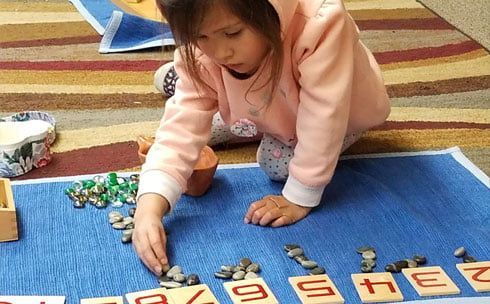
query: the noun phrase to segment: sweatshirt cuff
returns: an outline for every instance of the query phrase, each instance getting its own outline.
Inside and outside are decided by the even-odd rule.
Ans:
[[[171,176],[166,173],[159,170],[151,170],[145,172],[140,175],[139,187],[136,200],[138,200],[143,195],[149,193],[153,193],[158,194],[164,197],[169,202],[170,208],[170,212],[173,210],[178,200],[182,194],[182,190],[178,182]]]
[[[316,207],[320,203],[325,186],[315,187],[310,187],[304,185],[291,175],[290,174],[282,191],[282,195],[289,201],[300,206],[307,207]]]

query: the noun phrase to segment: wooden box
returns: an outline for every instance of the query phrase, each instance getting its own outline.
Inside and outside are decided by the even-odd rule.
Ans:
[[[4,178],[0,178],[0,242],[18,240],[18,234],[16,212],[10,180]]]

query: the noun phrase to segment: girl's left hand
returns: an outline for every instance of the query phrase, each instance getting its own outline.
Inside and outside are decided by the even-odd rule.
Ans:
[[[289,201],[282,196],[276,196],[270,195],[264,197],[264,198],[251,204],[245,216],[244,221],[245,224],[252,223],[258,225],[264,226],[279,227],[293,224],[307,216],[312,208],[297,205]]]

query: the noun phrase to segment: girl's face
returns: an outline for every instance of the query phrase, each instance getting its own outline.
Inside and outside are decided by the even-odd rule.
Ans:
[[[251,75],[255,73],[266,56],[269,49],[268,45],[265,39],[222,6],[217,5],[209,9],[209,10],[202,23],[197,41],[197,45],[202,52],[209,57],[216,63],[228,69],[239,73]]]

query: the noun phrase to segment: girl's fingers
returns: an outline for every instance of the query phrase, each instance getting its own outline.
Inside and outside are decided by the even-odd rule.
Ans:
[[[277,219],[281,217],[283,212],[281,209],[274,207],[273,208],[269,208],[261,218],[259,222],[259,225],[264,226],[266,226],[273,222]]]
[[[264,202],[261,208],[258,209],[254,211],[251,220],[251,222],[256,225],[260,223],[261,219],[273,208],[270,205],[265,202]]]
[[[296,222],[296,220],[292,217],[288,215],[285,213],[281,213],[279,217],[274,220],[270,225],[272,227],[279,227],[283,226],[290,225]]]
[[[251,222],[254,215],[255,211],[265,206],[266,202],[265,200],[259,200],[261,201],[257,201],[251,204],[244,218],[244,223],[248,224],[249,223]]]
[[[149,240],[144,235],[141,239],[137,237],[133,239],[133,245],[138,255],[145,266],[151,271],[157,275],[161,275],[161,267],[152,250],[151,249]]]

